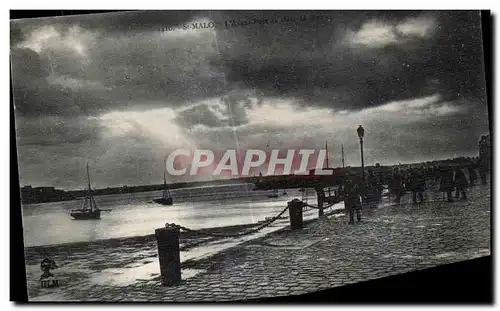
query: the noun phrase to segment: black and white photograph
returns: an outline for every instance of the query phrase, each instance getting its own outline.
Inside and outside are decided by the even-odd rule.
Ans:
[[[469,260],[491,256],[492,151],[481,11],[323,10],[255,10],[205,11],[141,10],[10,19],[10,71],[17,163],[19,198],[11,198],[20,208],[28,298],[30,302],[235,302],[303,295]]]

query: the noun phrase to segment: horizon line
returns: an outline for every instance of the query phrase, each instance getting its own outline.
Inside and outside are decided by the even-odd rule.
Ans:
[[[254,176],[239,176],[227,178],[222,178],[214,179],[212,174],[210,173],[211,179],[202,180],[184,181],[180,181],[169,183],[170,185],[175,184],[188,183],[186,184],[195,183],[199,183],[219,181],[228,180],[236,180],[248,178],[258,178],[258,175]],[[477,156],[460,156],[452,158],[440,159],[424,161],[416,162],[400,162],[395,164],[381,165],[380,163],[380,167],[396,166],[403,165],[408,165],[426,163],[430,162],[451,161],[462,158],[476,158]],[[93,188],[93,190],[99,190],[111,188],[123,188],[124,186],[132,188],[137,187],[151,186],[162,185],[160,181],[157,185],[156,183],[150,184],[143,184],[133,185],[109,186],[98,188]],[[62,190],[67,192],[80,191],[87,191],[83,188],[68,190],[64,190],[55,186],[43,185],[45,186],[33,186],[29,184],[24,184],[26,185],[20,186],[20,189],[29,186],[33,188],[53,188],[58,190]],[[262,175],[262,177],[279,176],[296,176],[293,174],[288,174],[284,175]],[[342,169],[341,165],[336,167],[323,167],[323,169]],[[345,168],[361,168],[361,165],[357,166],[352,166],[346,165]],[[378,162],[373,165],[365,165],[365,168],[370,167],[374,167]],[[316,169],[314,168],[310,168],[309,171]]]

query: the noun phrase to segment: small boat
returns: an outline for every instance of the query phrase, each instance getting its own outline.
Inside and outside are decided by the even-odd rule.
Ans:
[[[271,198],[277,198],[279,197],[279,193],[277,189],[274,190],[269,193],[268,192],[268,197]]]
[[[70,215],[76,220],[95,220],[100,219],[101,211],[97,205],[92,194],[91,184],[90,182],[89,167],[87,163],[87,165],[88,190],[87,194],[83,200],[80,208],[76,209],[70,211]]]
[[[70,214],[75,220],[96,220],[100,219],[100,214],[102,212],[98,209],[90,210],[79,209],[75,210],[72,210]]]
[[[151,200],[155,203],[163,205],[173,205],[173,199],[168,188],[167,187],[166,178],[166,174],[164,171],[164,187],[163,194],[161,198],[158,198]]]
[[[163,197],[161,198],[153,199],[153,202],[158,204],[167,205],[173,205],[173,198],[171,197]]]

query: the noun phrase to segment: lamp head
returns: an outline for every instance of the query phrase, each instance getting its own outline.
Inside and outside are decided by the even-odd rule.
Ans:
[[[358,136],[359,138],[363,138],[364,136],[364,129],[360,124],[357,130]]]

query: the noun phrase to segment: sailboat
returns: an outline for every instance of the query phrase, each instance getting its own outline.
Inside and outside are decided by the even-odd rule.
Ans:
[[[156,203],[164,205],[173,205],[173,199],[168,188],[167,187],[166,178],[166,174],[164,171],[164,188],[162,197],[160,198],[153,199],[153,202]]]
[[[87,166],[88,191],[79,209],[75,209],[70,211],[70,215],[77,220],[87,220],[100,219],[101,211],[97,205],[92,194],[90,179],[89,168],[88,163]]]

